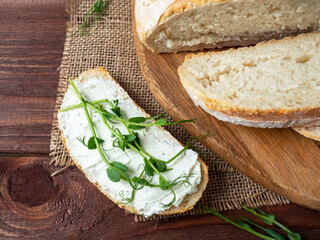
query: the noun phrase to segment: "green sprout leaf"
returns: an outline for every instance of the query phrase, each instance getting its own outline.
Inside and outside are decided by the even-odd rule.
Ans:
[[[96,144],[94,139],[96,138],[93,136],[90,138],[87,144],[85,142],[85,135],[82,139],[79,137],[76,139],[78,140],[85,146],[89,149],[92,150],[97,148]],[[100,144],[104,142],[104,140],[99,138],[97,138],[98,142],[99,144],[100,142]]]
[[[160,126],[168,123],[168,119],[160,119],[156,121],[154,121],[156,122],[153,124],[158,125]]]
[[[158,161],[155,161],[154,165],[159,172],[164,172],[166,169],[166,164],[162,162]]]
[[[87,145],[88,149],[92,150],[97,148],[95,140],[95,137],[94,136],[90,138]],[[101,144],[105,141],[103,139],[97,138],[99,144]]]
[[[136,137],[132,143],[132,145],[136,147],[136,148],[140,148],[138,147],[141,146],[141,142],[139,136],[138,138],[138,133],[133,133],[137,136]]]
[[[125,151],[125,144],[124,140],[120,139],[118,141],[119,148],[123,151]]]
[[[113,118],[113,115],[109,112],[105,110],[102,112],[104,113],[104,117],[108,119]]]
[[[103,115],[106,119],[107,120],[113,124],[117,124],[117,123],[111,120],[114,116],[113,114],[105,110],[103,111]]]
[[[121,176],[119,172],[114,168],[107,168],[107,174],[109,179],[114,182],[119,182],[121,178]]]
[[[118,117],[122,118],[122,113],[121,115],[120,108],[118,107],[113,107],[115,108],[111,108],[111,111],[115,113]]]
[[[137,137],[137,134],[133,133],[132,134],[126,135],[124,135],[127,142],[130,143],[134,141]]]
[[[117,116],[121,118],[123,118],[123,115],[121,114],[120,107],[118,107],[119,101],[120,100],[114,100],[113,102],[114,104],[112,108],[111,107],[111,111],[115,113],[116,115]]]
[[[262,219],[266,224],[270,225],[274,225],[273,224],[275,220],[275,215],[271,214],[263,213],[261,215],[267,218],[265,220],[264,218]]]
[[[128,167],[123,164],[119,162],[115,161],[116,162],[112,162],[111,165],[114,166],[114,167],[119,169],[124,172],[127,172],[128,168]]]
[[[252,227],[246,223],[242,222],[237,222],[237,224],[241,226],[243,229],[248,230],[252,230]]]
[[[272,237],[277,240],[285,240],[286,238],[280,234],[276,232],[271,229],[267,229],[266,231],[268,235]]]
[[[135,147],[139,149],[139,147],[141,144],[141,142],[138,136],[138,133],[136,132],[132,132],[131,134],[127,135],[122,135],[124,136],[127,143],[126,147],[129,148],[130,148],[130,145],[128,144],[132,144]]]
[[[145,158],[144,157],[144,162],[145,164],[144,169],[147,175],[150,176],[154,176],[154,170],[150,165],[147,159]]]
[[[144,117],[134,117],[127,120],[130,122],[137,123],[141,123],[146,121],[146,118]]]
[[[159,179],[159,184],[161,189],[163,190],[167,190],[169,186],[167,182],[165,181],[164,176],[163,178],[160,174]]]
[[[132,182],[142,185],[147,186],[151,186],[151,185],[147,180],[142,178],[134,177],[133,179],[132,177]]]
[[[289,231],[291,232],[288,232],[288,236],[290,240],[301,240],[301,238],[300,234],[293,232]]]
[[[136,130],[140,130],[145,128],[145,126],[141,126],[129,124],[128,127],[129,129]]]

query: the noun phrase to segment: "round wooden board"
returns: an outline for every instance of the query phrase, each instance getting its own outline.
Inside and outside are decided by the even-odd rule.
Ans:
[[[197,118],[197,123],[188,123],[181,125],[185,130],[194,136],[198,136],[209,133],[209,136],[200,140],[204,145],[238,170],[263,186],[295,203],[314,209],[320,210],[320,149],[313,140],[308,139],[291,129],[262,129],[246,127],[220,121],[210,115],[194,104],[184,89],[179,80],[177,73],[177,68],[182,64],[187,53],[169,54],[154,54],[143,45],[140,41],[135,28],[134,19],[134,1],[132,1],[133,28],[135,45],[140,66],[144,77],[150,89],[158,101],[164,109],[168,109],[173,106],[178,106],[169,112],[170,116],[175,120],[190,119]]]

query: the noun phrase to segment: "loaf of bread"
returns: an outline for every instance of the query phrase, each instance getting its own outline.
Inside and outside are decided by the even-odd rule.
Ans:
[[[320,32],[315,32],[281,40],[274,40],[251,47],[241,48],[220,52],[201,53],[196,55],[187,55],[184,63],[177,69],[181,82],[195,103],[199,105],[206,111],[221,120],[252,127],[269,128],[278,128],[320,125]]]
[[[320,141],[320,126],[311,126],[313,127],[298,128],[294,128],[294,130],[295,130],[306,137],[310,138],[317,141]]]
[[[165,215],[184,212],[192,208],[200,198],[208,182],[208,169],[204,162],[199,158],[197,153],[189,149],[171,162],[166,164],[169,170],[161,173],[170,182],[180,176],[189,176],[178,180],[180,181],[184,179],[188,181],[173,186],[176,196],[176,201],[170,206],[165,206],[172,198],[172,192],[167,189],[163,190],[158,187],[145,186],[141,189],[135,191],[132,203],[124,204],[131,196],[132,188],[128,182],[122,179],[118,182],[114,182],[109,179],[106,171],[108,167],[96,149],[91,150],[81,142],[81,138],[87,142],[92,135],[83,107],[71,110],[58,112],[59,125],[65,145],[76,166],[83,171],[89,180],[94,184],[107,196],[121,207],[131,212],[148,216],[155,214]],[[149,117],[112,78],[102,67],[82,73],[74,82],[80,92],[87,102],[103,99],[107,99],[111,102],[116,101],[125,119],[136,117]],[[88,109],[97,135],[102,141],[101,146],[107,159],[111,163],[116,161],[126,165],[131,179],[140,174],[144,167],[144,159],[130,148],[125,151],[115,145],[115,137],[106,126],[97,112]],[[159,159],[166,161],[176,155],[184,147],[168,132],[158,126],[151,126],[141,130],[135,130],[139,137],[141,146],[146,152]],[[62,108],[80,103],[79,99],[74,95],[73,89],[69,87],[63,99]],[[130,131],[119,122],[109,122],[113,129],[125,135]],[[141,176],[154,184],[160,184],[159,177],[155,171],[154,177],[146,176],[145,171]],[[101,103],[102,107],[107,110],[110,106],[106,103]]]
[[[208,0],[135,0],[135,19],[137,31],[140,39],[149,49],[156,53],[167,52],[176,52],[188,50],[200,50],[206,48],[219,48],[229,46],[245,46],[257,43],[266,40],[281,38],[320,29],[320,0]]]

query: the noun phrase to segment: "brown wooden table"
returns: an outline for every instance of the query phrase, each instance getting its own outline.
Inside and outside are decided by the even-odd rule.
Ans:
[[[212,215],[181,217],[168,220],[151,221],[143,223],[135,223],[133,215],[128,215],[107,199],[91,184],[87,181],[84,175],[74,167],[69,169],[51,179],[50,174],[59,168],[49,165],[49,146],[51,125],[53,116],[59,72],[58,71],[62,56],[65,38],[65,30],[68,19],[63,0],[21,0],[15,2],[11,0],[2,0],[0,4],[0,163],[0,239],[159,239],[255,239],[255,237],[226,223]],[[282,206],[264,207],[263,210],[275,214],[280,221],[293,230],[298,232],[306,239],[320,239],[320,213],[291,204]],[[240,215],[249,216],[243,211],[230,211],[225,213],[229,216]]]

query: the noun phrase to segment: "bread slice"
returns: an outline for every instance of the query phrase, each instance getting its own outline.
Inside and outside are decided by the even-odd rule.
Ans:
[[[299,128],[292,128],[295,130],[306,137],[310,138],[317,141],[320,141],[320,126],[311,126],[313,127]]]
[[[208,170],[205,164],[193,150],[186,150],[183,155],[166,166],[174,169],[163,173],[163,174],[170,182],[182,173],[193,173],[188,179],[193,184],[190,188],[183,184],[174,187],[177,195],[177,201],[170,207],[162,207],[162,202],[167,203],[172,199],[172,195],[169,190],[162,191],[160,188],[153,188],[145,186],[142,190],[136,191],[134,201],[130,204],[119,204],[119,207],[124,208],[133,213],[141,214],[148,216],[155,214],[165,215],[184,212],[192,208],[200,198],[207,185],[208,179]],[[115,183],[109,180],[106,172],[107,166],[101,158],[97,150],[90,150],[81,143],[77,138],[87,137],[87,141],[92,135],[82,108],[76,109],[58,113],[59,126],[66,147],[76,166],[83,171],[87,178],[94,184],[107,196],[113,201],[118,203],[123,201],[121,195],[131,193],[131,188],[125,180]],[[138,116],[148,117],[149,115],[144,112],[112,78],[108,72],[101,67],[83,73],[77,78],[74,81],[78,89],[86,100],[90,101],[108,98],[111,101],[118,99],[123,114],[126,119],[131,117]],[[112,149],[114,139],[101,120],[100,116],[89,109],[95,128],[98,137],[104,140],[102,147],[107,158],[110,162],[117,161],[127,165],[129,169],[131,177],[136,176],[143,168],[143,161],[142,157],[131,150],[127,150],[125,154],[121,149],[117,148]],[[143,148],[148,152],[158,158],[165,160],[169,159],[183,148],[182,144],[177,141],[172,135],[161,127],[152,126],[142,130],[137,130]],[[64,97],[62,107],[73,105],[80,102],[74,95],[69,87]],[[120,123],[113,127],[119,129],[124,135],[126,130]],[[155,176],[152,183],[157,184],[158,178]],[[101,104],[108,109],[107,105]]]
[[[313,31],[320,29],[320,7],[319,0],[219,0],[135,0],[135,20],[139,37],[142,42],[151,50],[156,53],[167,52],[176,52],[188,50],[200,50],[206,48],[219,48],[229,46],[245,46],[257,43],[266,40],[285,37]]]
[[[187,55],[185,61],[178,69],[178,74],[183,85],[195,103],[199,105],[206,111],[221,120],[252,127],[271,128],[278,128],[320,125],[320,32],[315,32],[281,40],[275,40],[259,44],[254,47],[234,49],[221,52],[202,53],[195,55]]]

